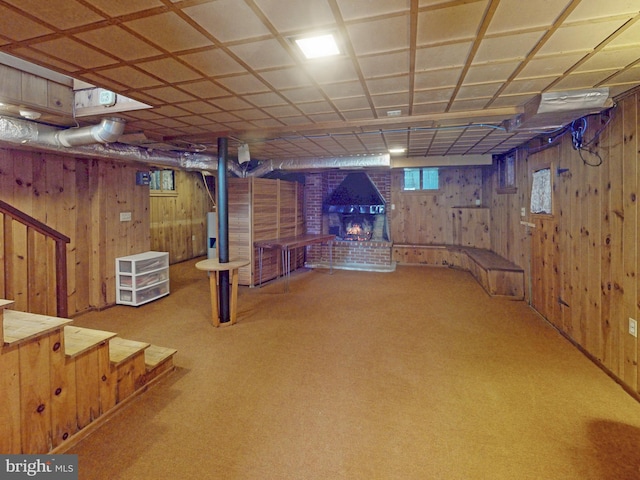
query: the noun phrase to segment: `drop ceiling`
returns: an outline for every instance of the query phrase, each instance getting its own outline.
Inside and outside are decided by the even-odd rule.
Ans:
[[[127,121],[126,133],[132,138],[145,138],[178,149],[216,153],[218,137],[228,137],[231,154],[242,143],[248,143],[252,159],[292,159],[376,155],[401,146],[409,157],[503,153],[521,144],[534,134],[504,130],[503,122],[521,113],[525,104],[541,93],[608,87],[612,98],[640,84],[640,2],[634,0],[247,0],[0,0],[0,52],[149,105],[153,108],[118,113]],[[290,38],[313,31],[337,33],[344,52],[336,58],[308,61],[297,52]],[[83,117],[78,123],[95,120]]]

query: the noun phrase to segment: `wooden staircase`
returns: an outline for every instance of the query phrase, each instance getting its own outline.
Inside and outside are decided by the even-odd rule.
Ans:
[[[12,301],[0,299],[0,406],[0,452],[7,454],[59,453],[65,451],[87,434],[94,430],[130,399],[145,391],[149,385],[174,369],[173,358],[176,350],[120,338],[116,333],[73,326],[72,320],[11,310]]]

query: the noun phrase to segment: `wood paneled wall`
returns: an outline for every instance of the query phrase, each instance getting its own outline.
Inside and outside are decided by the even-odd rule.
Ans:
[[[250,264],[239,269],[239,284],[253,286],[260,282],[259,257],[253,245],[255,241],[293,236],[305,233],[303,210],[303,188],[296,182],[272,179],[250,177],[228,179],[229,205],[229,253],[231,258],[242,258],[250,260]],[[280,261],[280,252],[276,250],[264,250],[262,262],[262,281],[268,281],[282,274],[282,267]],[[299,249],[292,256],[292,270],[303,261],[303,249]]]
[[[486,212],[463,209],[455,212],[452,207],[474,207],[477,199],[482,202],[482,167],[465,167],[463,168],[440,168],[440,190],[433,192],[403,192],[403,169],[393,170],[391,174],[391,202],[393,206],[388,215],[392,241],[397,244],[461,244],[480,247],[487,246],[489,237]],[[470,232],[476,232],[481,236],[475,241],[470,238]]]
[[[208,192],[204,177],[198,172],[175,171],[176,196],[151,196],[150,202],[151,250],[169,252],[170,264],[176,263],[207,254],[207,234],[206,213],[214,210],[215,191]]]
[[[639,93],[618,99],[618,106],[608,115],[589,116],[583,145],[592,152],[575,150],[568,132],[549,144],[548,140],[535,143],[517,152],[517,194],[497,194],[497,171],[487,170],[483,195],[491,207],[492,249],[526,269],[526,295],[532,306],[631,391],[639,393],[638,339],[629,334],[629,318],[637,319],[640,315],[638,303],[640,285],[638,281],[640,212],[637,199],[640,173],[638,163]],[[532,172],[541,167],[550,167],[552,172],[553,211],[551,215],[530,215],[529,208]],[[525,217],[520,216],[524,207]]]
[[[68,236],[71,240],[67,247],[69,316],[93,308],[99,308],[115,303],[115,257],[150,250],[149,207],[148,189],[135,185],[136,166],[102,160],[79,159],[52,154],[0,148],[0,198],[10,204]],[[132,221],[120,222],[120,212],[132,212]]]

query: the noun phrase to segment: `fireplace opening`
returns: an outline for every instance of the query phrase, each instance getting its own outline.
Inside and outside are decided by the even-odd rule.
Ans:
[[[389,241],[389,236],[387,230],[385,201],[366,173],[349,173],[342,182],[332,193],[323,205],[323,231],[335,235],[337,240],[354,241]]]

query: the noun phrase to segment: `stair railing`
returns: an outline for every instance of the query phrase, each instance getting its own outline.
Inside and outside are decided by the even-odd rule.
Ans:
[[[30,230],[37,232],[48,238],[52,239],[55,243],[56,313],[57,317],[68,318],[67,283],[66,244],[71,241],[68,237],[53,229],[42,222],[24,213],[7,203],[0,200],[0,211],[3,215],[4,249],[2,256],[6,262],[11,261],[7,256],[13,250],[12,239],[8,238],[6,233],[11,231],[11,222],[15,221],[26,226],[28,235]],[[34,264],[32,252],[29,252],[29,243],[27,243],[27,262]],[[31,268],[28,269],[29,274],[38,275],[44,273],[35,271],[31,273]],[[7,270],[5,267],[5,275]],[[7,280],[5,277],[5,285]]]

